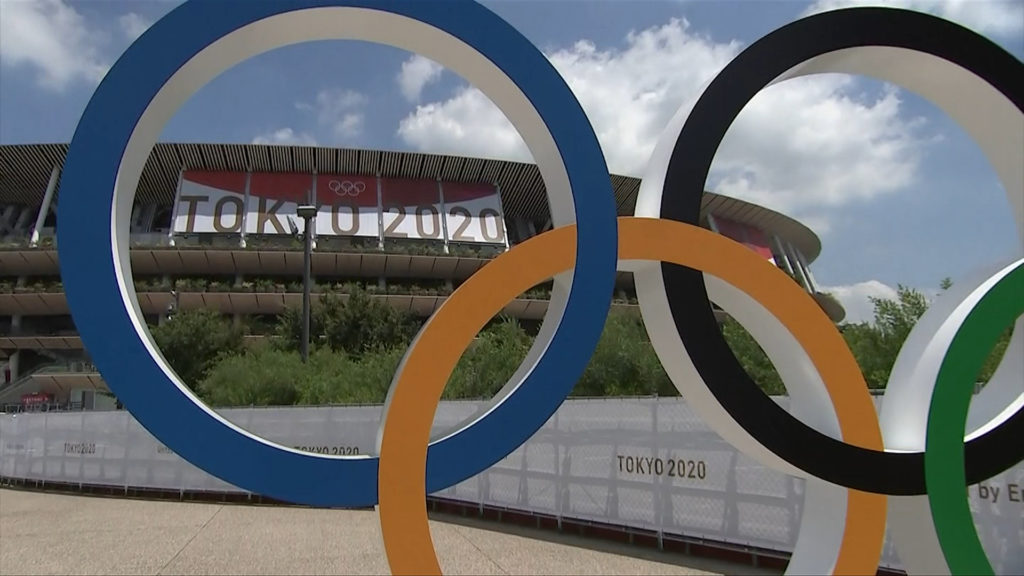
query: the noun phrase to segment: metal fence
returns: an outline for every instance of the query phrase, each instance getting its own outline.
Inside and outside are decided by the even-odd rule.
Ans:
[[[571,399],[527,442],[489,470],[433,495],[466,503],[653,531],[663,535],[696,538],[789,553],[796,541],[804,498],[804,482],[768,468],[738,452],[715,433],[680,398]],[[0,476],[25,480],[189,492],[245,492],[190,465],[154,439],[127,411],[107,412],[0,414]],[[242,408],[219,411],[227,420],[271,441],[305,450],[335,454],[372,454],[382,411],[380,406]],[[1024,508],[1009,495],[1016,489],[1017,499],[1024,497],[1024,464],[982,484],[1002,486],[1002,500],[993,503],[990,492],[972,486],[971,502],[982,539],[999,573],[1024,573]],[[442,402],[435,417],[434,437],[452,429],[477,411],[480,402]],[[883,566],[899,570],[901,564],[889,537],[883,555]]]

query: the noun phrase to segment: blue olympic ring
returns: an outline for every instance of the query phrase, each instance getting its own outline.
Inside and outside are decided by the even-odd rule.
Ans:
[[[64,167],[60,194],[61,208],[75,218],[60,218],[58,251],[69,308],[87,349],[114,393],[149,432],[190,463],[240,488],[281,500],[318,506],[371,506],[377,503],[377,458],[341,459],[283,449],[252,437],[214,418],[208,409],[194,402],[161,368],[141,338],[128,302],[122,296],[118,271],[119,247],[115,246],[113,211],[115,185],[134,130],[155,96],[176,71],[207,46],[239,28],[284,13],[322,7],[356,7],[392,13],[425,23],[456,37],[491,61],[525,93],[549,130],[568,172],[578,224],[576,267],[563,317],[543,357],[523,384],[480,421],[430,446],[427,470],[428,492],[440,490],[476,475],[514,451],[550,418],[583,372],[596,345],[611,302],[617,261],[616,207],[606,162],[590,123],[569,87],[540,51],[504,20],[474,1],[431,2],[314,0],[223,2],[193,0],[182,4],[152,26],[113,66],[92,97],[74,135]]]

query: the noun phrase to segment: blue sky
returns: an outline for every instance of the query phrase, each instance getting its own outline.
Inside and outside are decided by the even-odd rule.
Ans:
[[[1013,254],[1019,245],[1002,188],[975,144],[945,115],[916,96],[868,79],[832,75],[788,82],[764,91],[745,109],[720,149],[708,188],[754,201],[801,219],[821,235],[825,249],[812,269],[819,283],[836,291],[856,321],[868,314],[867,295],[889,295],[898,283],[932,291],[944,276],[956,278],[975,267]],[[229,70],[194,96],[173,118],[161,138],[166,141],[303,143],[468,154],[530,161],[522,142],[490,101],[453,74],[399,49],[342,41],[301,44],[262,55]],[[515,26],[546,53],[577,94],[595,126],[613,172],[639,176],[665,122],[681,106],[698,97],[700,87],[745,45],[810,11],[863,0],[823,0],[824,4],[790,1],[501,1],[484,3]],[[178,0],[2,0],[0,10],[0,143],[66,142],[102,74],[139,33],[178,4]],[[1024,3],[978,0],[886,1],[950,18],[989,37],[1019,58],[1024,58]]]

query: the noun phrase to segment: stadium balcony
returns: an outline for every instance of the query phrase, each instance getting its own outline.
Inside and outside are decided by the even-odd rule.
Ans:
[[[243,206],[270,190],[277,194],[296,181],[312,183],[315,200],[331,203],[332,184],[371,187],[376,178],[376,201],[369,201],[367,215],[376,209],[380,224],[367,224],[377,235],[341,231],[336,224],[318,228],[311,257],[313,303],[329,292],[344,297],[357,286],[373,298],[422,318],[432,315],[458,286],[504,250],[552,227],[543,181],[535,164],[415,153],[281,146],[159,143],[154,148],[139,184],[131,218],[130,258],[136,296],[148,323],[163,322],[171,311],[207,308],[259,324],[301,303],[304,248],[295,226],[276,227],[277,233],[251,234],[246,223],[227,234],[228,226],[182,224],[179,208],[193,211],[195,195],[218,194]],[[0,357],[21,382],[40,387],[42,397],[64,398],[54,406],[74,406],[72,395],[101,390],[103,382],[95,372],[56,369],[25,379],[25,370],[34,371],[39,355],[69,365],[88,355],[71,320],[60,279],[57,227],[59,212],[59,182],[67,144],[0,145],[0,165],[6,167],[0,185]],[[706,191],[701,205],[699,225],[747,246],[783,270],[814,299],[835,323],[846,314],[835,298],[818,290],[809,266],[821,252],[820,239],[807,226],[783,214],[745,201]],[[486,188],[505,238],[460,233],[463,225],[397,231],[397,219],[385,225],[385,195],[404,194],[411,207],[429,208],[426,198],[438,190],[445,222],[463,206],[459,190]],[[500,312],[535,328],[549,308],[549,281],[520,295]],[[640,186],[639,178],[610,174],[619,216],[632,215]],[[613,309],[637,309],[631,273],[618,274]],[[251,342],[263,339],[268,328],[262,326],[253,333],[245,337]],[[283,222],[296,212],[293,205],[277,214]],[[416,210],[409,210],[407,222],[421,217]],[[194,191],[181,193],[186,180]],[[230,187],[244,181],[244,192]],[[728,315],[716,308],[720,322]],[[324,176],[319,189],[316,173]]]

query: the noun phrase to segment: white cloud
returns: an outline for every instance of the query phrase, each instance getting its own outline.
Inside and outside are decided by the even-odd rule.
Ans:
[[[366,96],[356,91],[340,89],[320,90],[313,103],[297,103],[296,107],[301,110],[314,113],[319,124],[330,129],[335,136],[343,138],[352,138],[362,134],[365,117],[363,110],[369,101]]]
[[[82,15],[62,0],[17,0],[13,1],[0,1],[0,64],[11,66],[28,66],[37,70],[39,83],[42,87],[56,91],[61,91],[74,81],[98,83],[109,69],[109,63],[102,55],[100,49],[109,39],[105,34],[95,31],[90,31]]]
[[[859,200],[866,200],[908,188],[914,184],[925,138],[918,136],[921,120],[908,120],[901,115],[901,102],[897,91],[890,88],[875,98],[859,98],[854,94],[855,80],[842,74],[795,79],[765,89],[744,110],[723,141],[714,165],[712,183],[718,192],[803,216],[809,211],[821,220],[825,211]]]
[[[830,287],[820,286],[820,291],[831,293],[842,305],[846,311],[844,322],[850,323],[873,322],[874,318],[874,306],[870,299],[872,298],[897,299],[897,289],[876,280],[870,280],[847,286]]]
[[[254,144],[292,145],[300,145],[315,146],[317,143],[314,137],[307,133],[297,133],[291,128],[281,128],[258,136],[252,140]]]
[[[858,92],[859,83],[847,76],[830,75],[789,81],[763,91],[743,110],[719,149],[708,184],[717,191],[743,198],[828,227],[828,212],[851,201],[867,199],[906,188],[915,181],[921,141],[916,135],[919,121],[903,119],[898,93],[890,89],[870,98]],[[547,55],[566,80],[592,121],[612,172],[641,176],[659,135],[680,105],[692,106],[709,80],[742,49],[738,42],[719,43],[693,32],[685,20],[672,20],[667,24],[628,34],[624,49],[600,49],[586,40]],[[478,155],[528,161],[532,159],[519,135],[500,111],[478,89],[461,88],[448,100],[420,105],[400,123],[398,134],[409,146],[433,152]]]
[[[502,112],[481,92],[475,88],[465,87],[459,89],[454,97],[446,101],[417,106],[416,110],[400,122],[399,135],[408,144],[420,150],[441,153],[499,158],[529,162],[532,158],[520,136]]]
[[[424,87],[440,78],[443,68],[440,64],[417,54],[412,56],[403,63],[396,79],[405,98],[412,103],[419,100]]]
[[[152,24],[149,20],[133,12],[120,16],[118,20],[122,31],[126,38],[133,41],[143,34]]]
[[[933,14],[958,23],[980,33],[1003,37],[1011,37],[1018,38],[1024,29],[1024,3],[1017,0],[830,0],[818,0],[804,14],[809,14],[846,7],[861,6],[881,6],[898,7]]]

